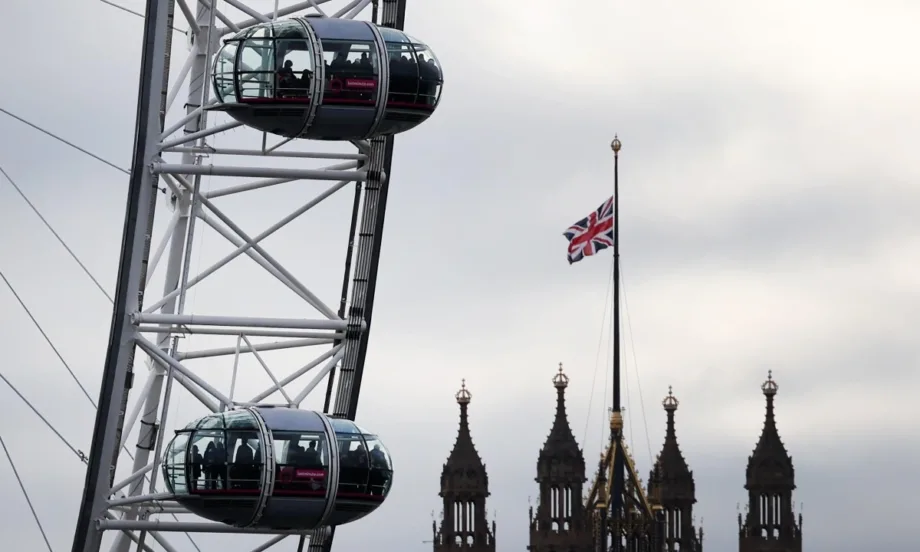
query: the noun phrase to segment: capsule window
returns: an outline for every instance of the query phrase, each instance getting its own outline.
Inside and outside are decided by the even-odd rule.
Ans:
[[[275,431],[273,435],[276,464],[276,474],[273,495],[324,496],[326,492],[329,463],[328,447],[324,433],[308,433]]]
[[[223,416],[224,426],[228,429],[245,429],[258,430],[253,414],[247,410],[235,410],[227,412]]]
[[[222,491],[228,489],[228,467],[225,437],[225,432],[221,430],[199,430],[192,436],[190,456],[192,464],[192,470],[190,474],[189,483],[190,492],[199,494]],[[220,417],[215,418],[220,421]]]
[[[188,490],[187,481],[187,449],[189,437],[187,433],[178,433],[171,442],[167,449],[163,465],[164,478],[168,489],[173,493],[178,495],[187,494]]]
[[[336,431],[336,436],[339,451],[340,471],[339,486],[337,495],[343,497],[355,497],[369,494],[367,489],[369,480],[369,459],[366,444],[361,434],[357,433],[340,433]]]
[[[197,423],[196,427],[200,429],[224,429],[225,423],[223,416],[224,415],[219,414],[208,416],[202,419]]]
[[[236,92],[234,82],[234,72],[235,60],[238,49],[238,43],[234,41],[225,44],[223,48],[219,51],[217,58],[217,69],[214,74],[214,85],[218,100],[225,103],[231,103],[236,102]]]
[[[277,99],[309,101],[310,93],[314,77],[313,57],[308,42],[302,38],[277,39],[275,43],[275,52],[277,64]]]
[[[417,56],[419,69],[419,88],[418,103],[422,106],[435,107],[439,98],[443,79],[441,67],[430,48],[421,44],[415,44],[414,48]]]
[[[368,494],[378,496],[387,496],[392,480],[393,469],[391,459],[389,453],[377,436],[373,435],[364,435],[369,454],[370,468]]]
[[[388,27],[377,27],[386,43],[406,43],[410,42],[409,38],[401,31]]]
[[[323,104],[344,105],[371,106],[375,105],[376,90],[378,85],[378,61],[376,55],[376,45],[369,41],[349,41],[324,39],[322,43],[326,77]]]
[[[405,43],[387,43],[390,74],[389,95],[387,104],[398,107],[414,106],[417,100],[419,89],[419,66],[415,52],[411,44]]]
[[[265,29],[260,29],[253,37],[246,39],[242,42],[239,63],[239,91],[240,99],[245,101],[274,99],[275,64],[274,55],[274,41],[269,38],[253,38],[265,34]]]
[[[246,494],[259,492],[263,466],[261,444],[258,431],[227,431],[227,450],[231,452],[228,456],[228,477],[229,489]]]
[[[362,433],[361,431],[355,423],[347,419],[331,417],[329,420],[336,435],[340,436],[344,434],[358,434]]]

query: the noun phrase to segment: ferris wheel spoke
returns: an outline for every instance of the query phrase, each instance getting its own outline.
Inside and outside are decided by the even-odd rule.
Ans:
[[[342,8],[332,16],[347,19],[353,19],[358,15],[370,4],[372,0],[351,0],[351,2]]]
[[[334,0],[305,0],[277,10],[277,12],[274,11],[261,14],[264,17],[269,18],[277,13],[277,17],[283,17],[307,10],[312,9],[316,10],[321,15],[326,16],[318,7]],[[227,34],[231,32],[237,32],[243,28],[249,27],[259,22],[254,18],[250,18],[245,20],[234,23],[232,25],[228,24],[229,29],[224,30],[223,34]],[[234,26],[236,29],[232,30]]]
[[[237,354],[243,354],[255,351],[272,351],[332,344],[336,339],[335,335],[341,336],[341,334],[333,334],[333,337],[325,338],[300,338],[262,343],[249,344],[239,347],[226,347],[211,349],[206,349],[178,352],[176,357],[180,360],[234,355]]]
[[[342,351],[345,345],[337,345],[326,351],[300,368],[284,378],[280,382],[280,386],[286,386],[298,379],[324,362],[327,364],[321,369],[320,374],[324,376],[342,357]],[[259,404],[274,393],[274,388],[269,388],[254,396],[247,404]],[[316,379],[322,379],[318,375]]]
[[[197,22],[195,17],[186,0],[176,0],[176,2],[183,14],[190,28],[189,32],[196,34],[200,33],[200,29]]]
[[[225,14],[220,10],[213,8],[212,4],[210,0],[199,0],[200,4],[210,11],[211,9],[216,14],[216,18],[227,25],[227,29],[220,30],[222,34],[227,34],[233,32],[239,32],[242,28],[235,23]],[[257,22],[253,21],[245,26],[249,26]]]

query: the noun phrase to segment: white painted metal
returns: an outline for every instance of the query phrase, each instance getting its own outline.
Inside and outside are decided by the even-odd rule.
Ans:
[[[113,533],[112,551],[150,550],[185,551],[191,542],[162,533],[269,533],[174,517],[187,514],[157,482],[165,443],[188,419],[177,419],[173,382],[188,390],[207,413],[256,404],[301,405],[323,381],[336,377],[336,392],[326,399],[331,414],[353,417],[367,333],[366,305],[373,283],[375,240],[379,240],[379,208],[393,145],[382,137],[356,142],[312,144],[297,140],[259,148],[227,146],[222,135],[247,133],[258,140],[258,132],[209,112],[212,65],[222,37],[258,22],[308,14],[345,18],[370,17],[371,0],[319,0],[276,2],[269,13],[260,13],[268,4],[246,0],[147,0],[144,67],[140,91],[137,140],[115,312],[84,495],[72,551],[100,552],[105,531]],[[318,258],[307,269],[292,269],[271,255],[265,240],[345,188],[356,191],[355,234],[348,246],[354,254],[353,269]],[[296,318],[279,316],[270,311],[241,314],[231,308],[236,293],[258,298],[260,289],[239,288],[227,293],[225,312],[195,311],[186,304],[187,293],[243,254],[292,293],[299,310]],[[336,182],[253,237],[242,229],[247,225],[214,203],[242,197],[256,211],[276,186],[289,183],[297,189],[313,188],[302,180]],[[196,239],[204,231],[231,244],[234,251],[201,270],[192,260],[200,247]],[[305,285],[317,271],[331,272],[346,282],[350,300],[318,295]],[[190,38],[188,56],[176,71],[170,71],[172,17],[185,20]],[[256,373],[266,375],[271,385],[245,402],[233,398],[244,390],[237,379]],[[303,353],[299,368],[284,373],[264,354],[297,350]],[[378,23],[395,27],[405,0],[380,2]],[[260,545],[220,542],[221,550],[266,550],[294,532],[282,532]],[[134,354],[147,355],[145,384],[134,388]],[[121,444],[134,435],[133,463],[119,462]],[[194,336],[209,345],[180,353],[179,341]],[[163,280],[162,297],[145,298],[147,283]],[[179,114],[170,109],[184,91],[186,100]],[[219,362],[219,370],[200,370],[198,362]],[[336,165],[310,167],[309,162],[340,161]],[[341,212],[341,221],[351,219],[351,210]],[[202,190],[203,178],[209,178],[210,189]],[[239,177],[264,179],[240,183]],[[167,195],[154,193],[164,185]],[[310,382],[300,381],[311,370]],[[329,306],[338,299],[338,312]]]

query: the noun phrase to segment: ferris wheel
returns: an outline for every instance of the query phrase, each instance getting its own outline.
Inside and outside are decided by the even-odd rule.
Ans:
[[[293,3],[249,0],[147,0],[136,132],[113,317],[83,495],[73,545],[74,552],[184,549],[176,533],[250,533],[272,535],[253,549],[265,550],[292,534],[312,551],[329,550],[335,527],[369,515],[385,500],[393,481],[393,462],[373,428],[354,424],[367,349],[395,135],[414,128],[432,116],[440,99],[443,77],[437,58],[425,43],[403,32],[406,0],[310,0]],[[283,263],[272,252],[271,237],[296,225],[301,250]],[[188,28],[188,56],[177,71],[173,55],[177,24]],[[314,279],[335,283],[335,294],[310,288]],[[235,277],[221,279],[221,274],[241,265],[243,256],[251,261]],[[324,217],[311,227],[302,221],[322,209]],[[189,401],[199,415],[183,420]],[[213,257],[201,253],[204,233]],[[247,229],[258,218],[265,228]]]

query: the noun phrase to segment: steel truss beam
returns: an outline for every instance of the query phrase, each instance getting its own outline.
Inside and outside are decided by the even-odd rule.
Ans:
[[[222,37],[260,21],[312,12],[331,17],[356,18],[363,12],[386,26],[403,28],[405,0],[383,0],[379,12],[376,0],[333,0],[283,1],[270,13],[260,13],[244,0],[147,0],[135,143],[113,319],[84,491],[72,551],[99,552],[106,531],[113,533],[112,552],[181,550],[163,534],[171,532],[202,533],[276,533],[253,551],[267,550],[293,532],[238,529],[219,524],[161,519],[163,514],[189,514],[157,481],[171,428],[189,420],[169,418],[175,383],[195,397],[205,413],[258,404],[300,405],[326,380],[324,411],[355,419],[369,335],[393,147],[392,137],[339,144],[335,151],[309,151],[310,143],[284,140],[267,147],[265,136],[243,126],[211,110],[210,73]],[[265,241],[346,187],[356,190],[344,270],[318,257],[307,273],[300,273],[274,256]],[[288,290],[298,311],[295,318],[270,312],[240,314],[232,311],[235,290],[221,304],[226,312],[192,312],[187,303],[188,291],[210,285],[214,275],[244,255]],[[252,234],[220,204],[227,196],[242,196],[258,211],[261,197],[278,184],[313,195],[269,227]],[[234,250],[209,266],[198,264],[196,233],[210,230]],[[335,309],[308,286],[319,270],[344,273],[342,292]],[[185,18],[190,28],[189,54],[177,71],[169,70],[174,17]],[[299,535],[301,551],[308,540],[310,551],[330,550],[333,530],[323,529]],[[240,401],[238,380],[256,375],[270,382],[262,391]],[[316,350],[291,370],[266,353]],[[261,148],[228,146],[228,132],[262,140]],[[131,437],[135,443],[133,465],[118,462],[120,445]],[[146,377],[141,388],[134,387],[136,353],[146,356]],[[180,352],[180,339],[193,337],[209,344]],[[148,284],[162,281],[163,294],[147,301]],[[164,217],[158,186],[166,186],[170,211]],[[183,92],[187,97],[181,109],[170,109]],[[258,297],[259,286],[250,286],[244,293]],[[203,370],[200,363],[209,363],[224,370]],[[298,162],[297,168],[276,165],[286,160]]]

